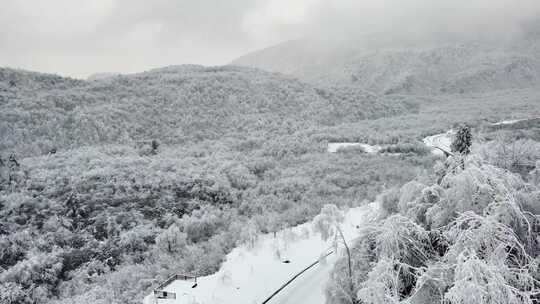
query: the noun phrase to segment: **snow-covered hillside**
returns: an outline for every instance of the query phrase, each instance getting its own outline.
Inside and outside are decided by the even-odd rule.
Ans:
[[[96,144],[121,143],[151,139],[156,139],[165,144],[216,139],[224,136],[245,138],[246,134],[254,134],[257,138],[278,136],[315,125],[330,125],[405,113],[413,109],[412,105],[376,96],[353,88],[343,87],[329,89],[315,86],[278,74],[242,67],[207,67],[187,65],[183,66],[171,66],[142,73],[85,81],[32,72],[0,68],[0,153],[16,152],[23,155],[34,155],[45,154],[54,149],[69,148]]]

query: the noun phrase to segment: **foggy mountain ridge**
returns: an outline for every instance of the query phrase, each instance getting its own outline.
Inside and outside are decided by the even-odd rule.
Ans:
[[[478,93],[504,89],[517,89],[531,87],[540,84],[540,60],[539,53],[540,37],[536,31],[532,29],[521,37],[512,40],[490,41],[443,38],[434,39],[422,37],[402,39],[398,36],[370,35],[356,39],[323,39],[311,37],[287,42],[245,55],[231,62],[232,65],[248,66],[291,75],[308,82],[323,85],[339,83],[353,85],[378,94],[430,94],[453,93]]]

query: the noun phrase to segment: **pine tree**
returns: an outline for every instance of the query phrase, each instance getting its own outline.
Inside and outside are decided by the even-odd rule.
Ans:
[[[470,127],[466,125],[463,125],[459,127],[454,139],[451,145],[451,148],[452,152],[456,152],[465,155],[469,154],[472,143],[472,136],[471,132]]]

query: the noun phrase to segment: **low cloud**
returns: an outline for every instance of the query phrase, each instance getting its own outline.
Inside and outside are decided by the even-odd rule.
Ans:
[[[397,36],[420,35],[427,37],[485,38],[496,39],[515,37],[523,31],[523,26],[540,15],[540,1],[536,0],[264,0],[180,0],[176,1],[112,0],[26,0],[5,0],[0,13],[0,65],[18,67],[81,77],[97,72],[135,72],[165,65],[191,63],[211,65],[223,64],[249,51],[286,40],[307,36],[355,38],[364,34],[377,33],[390,33]]]
[[[370,1],[334,0],[322,3],[313,8],[310,19],[305,21],[310,25],[310,32],[314,33],[319,32],[334,35],[341,33],[348,35],[356,35],[364,33],[391,33],[397,35],[423,35],[427,36],[448,35],[458,38],[496,38],[513,36],[521,33],[524,24],[538,17],[540,12],[540,1],[534,0],[376,0]]]

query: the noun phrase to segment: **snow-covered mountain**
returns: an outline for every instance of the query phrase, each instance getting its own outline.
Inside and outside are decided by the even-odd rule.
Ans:
[[[316,38],[307,38],[288,42],[246,55],[233,61],[233,65],[249,66],[292,75],[309,82],[321,84],[350,84],[375,93],[388,94],[396,93],[403,94],[475,93],[504,89],[517,89],[539,85],[540,81],[540,37],[534,30],[510,41],[478,41],[450,39],[427,40],[421,39],[404,41],[397,37],[380,39],[381,35],[365,37],[356,40],[326,41]]]

